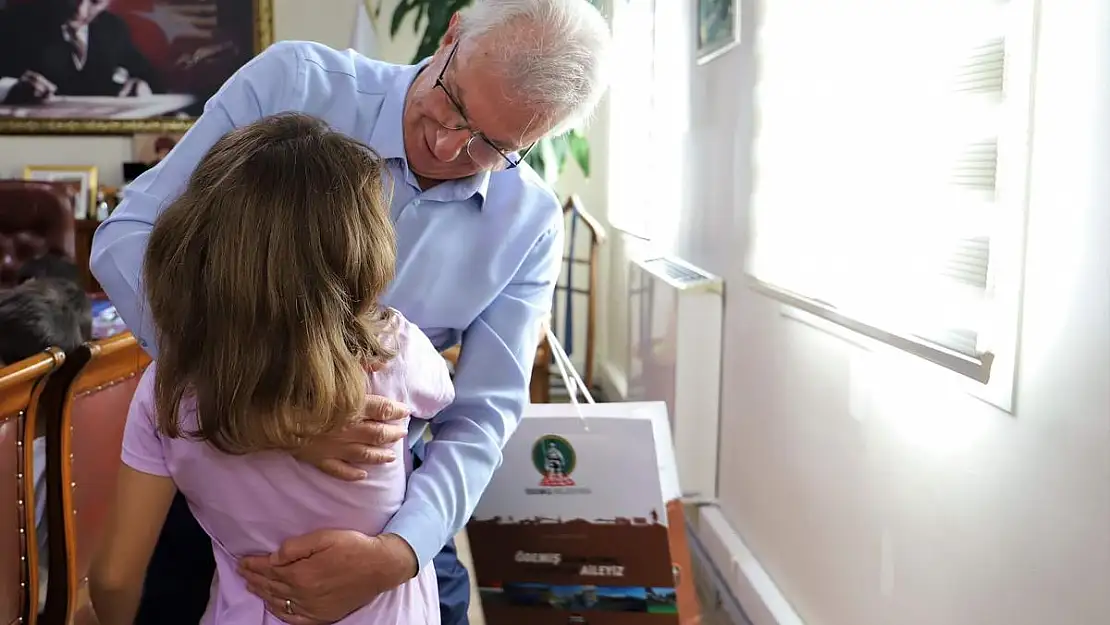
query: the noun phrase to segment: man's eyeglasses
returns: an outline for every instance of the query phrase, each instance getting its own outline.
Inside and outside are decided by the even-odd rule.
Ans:
[[[435,82],[435,87],[441,90],[464,123],[458,126],[452,126],[436,120],[446,130],[470,132],[470,136],[465,146],[466,153],[473,162],[481,167],[491,169],[511,169],[517,167],[533,148],[534,143],[520,153],[506,151],[496,146],[481,132],[471,128],[462,106],[446,87],[443,78],[458,48],[457,42],[450,52],[448,57]]]

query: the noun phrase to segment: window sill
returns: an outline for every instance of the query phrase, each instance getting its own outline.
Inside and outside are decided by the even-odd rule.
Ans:
[[[979,360],[949,351],[916,338],[896,334],[870,325],[840,313],[831,307],[802,297],[759,280],[749,275],[748,283],[752,291],[784,305],[781,314],[785,317],[831,335],[857,348],[876,355],[891,357],[891,367],[920,382],[934,380],[938,383],[950,387],[954,384],[968,394],[1007,413],[1013,413],[1013,370],[1008,359],[996,357],[989,353]]]
[[[989,383],[994,355],[986,352],[977,358],[951,351],[918,338],[885,330],[839,312],[834,307],[797,295],[749,276],[751,287],[754,291],[870,339],[884,344],[945,368],[982,384]]]

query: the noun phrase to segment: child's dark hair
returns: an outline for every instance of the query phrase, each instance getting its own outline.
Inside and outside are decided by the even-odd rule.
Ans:
[[[380,159],[367,147],[306,115],[282,114],[236,129],[218,141],[198,164],[183,194],[166,209],[155,224],[145,257],[144,283],[158,339],[155,403],[159,429],[165,436],[194,436],[227,453],[298,448],[316,436],[348,424],[363,410],[367,367],[384,362],[396,354],[390,337],[395,317],[377,301],[394,276],[395,243]],[[183,431],[176,410],[186,395],[197,401],[196,431]]]
[[[38,278],[0,292],[0,352],[0,364],[12,364],[41,352],[50,347],[57,347],[68,353],[91,338],[91,305],[87,296],[77,285],[69,281],[55,278]]]
[[[54,253],[47,254],[28,260],[21,265],[17,273],[17,282],[22,283],[28,280],[39,278],[55,278],[70,281],[80,286],[81,280],[80,273],[76,265],[69,259]]]

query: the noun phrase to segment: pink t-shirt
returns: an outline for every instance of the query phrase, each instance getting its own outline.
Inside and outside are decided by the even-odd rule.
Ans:
[[[154,364],[145,372],[132,401],[123,439],[122,461],[133,469],[149,474],[171,477],[186,498],[196,519],[211,537],[217,566],[210,602],[202,623],[209,625],[239,625],[281,622],[266,612],[263,601],[248,592],[236,569],[239,556],[275,552],[285,539],[323,529],[348,527],[368,535],[378,535],[403,502],[411,458],[403,440],[394,445],[399,461],[367,468],[369,477],[359,482],[347,482],[332,478],[282,452],[266,452],[237,456],[223,454],[208,444],[183,438],[171,439],[159,436],[153,418]],[[369,375],[373,393],[411,405],[414,417],[429,419],[454,400],[454,390],[445,362],[418,327],[400,318],[398,336],[399,355],[382,370]],[[434,568],[427,565],[417,577],[340,621],[345,624],[440,624]],[[189,419],[189,405],[181,413]]]

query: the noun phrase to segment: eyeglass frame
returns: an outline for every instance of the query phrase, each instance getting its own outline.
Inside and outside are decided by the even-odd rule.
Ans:
[[[443,80],[447,70],[459,46],[459,42],[455,42],[433,85],[441,90],[464,123],[464,125],[457,127],[448,126],[437,120],[437,124],[446,129],[452,131],[465,130],[471,134],[464,148],[469,158],[473,161],[475,160],[470,152],[470,145],[477,137],[502,157],[507,164],[506,169],[512,169],[519,166],[535,146],[535,141],[521,152],[507,152],[497,146],[485,135],[480,131],[473,129],[468,118],[465,114],[462,106],[450,92]],[[515,162],[510,158],[509,154],[519,154]]]

